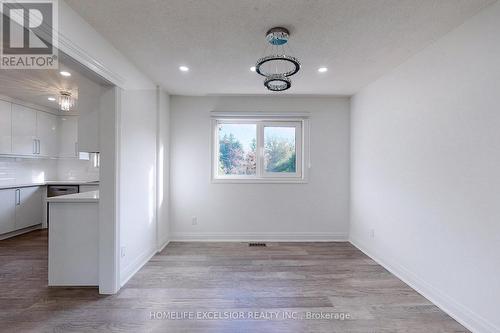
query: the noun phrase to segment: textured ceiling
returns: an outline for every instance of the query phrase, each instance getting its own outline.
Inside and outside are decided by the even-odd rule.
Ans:
[[[293,87],[286,93],[295,94],[324,94],[351,95],[367,84],[375,80],[457,26],[495,0],[249,0],[64,0],[151,78],[171,93],[189,95],[224,94],[267,94],[260,76],[248,70],[264,52],[266,45],[264,37],[266,30],[274,26],[285,26],[291,30],[291,45],[295,55],[302,60],[303,70],[293,78]],[[187,65],[192,69],[187,73],[182,73],[177,69],[181,65]],[[328,66],[329,72],[322,74],[316,72],[319,66]]]

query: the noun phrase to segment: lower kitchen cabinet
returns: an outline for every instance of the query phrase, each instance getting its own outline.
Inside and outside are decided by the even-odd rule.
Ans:
[[[18,189],[18,201],[16,206],[15,219],[15,224],[16,230],[25,228],[40,224],[42,223],[43,212],[42,201],[42,189],[39,187],[26,187]]]
[[[0,190],[0,234],[8,233],[13,231],[16,229],[15,224],[16,199],[16,189],[7,189],[5,190]]]
[[[25,187],[21,188],[0,190],[0,234],[4,234],[26,228],[41,224],[43,220],[43,187]]]

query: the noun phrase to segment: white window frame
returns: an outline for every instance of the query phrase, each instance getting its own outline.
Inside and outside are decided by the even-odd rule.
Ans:
[[[238,113],[237,115],[227,115],[219,113],[215,116],[212,116],[211,127],[210,153],[211,155],[211,181],[214,183],[308,183],[308,170],[310,166],[309,159],[309,122],[307,117],[294,115],[264,115],[255,116]],[[257,157],[256,175],[218,175],[219,159],[219,137],[218,128],[219,124],[246,124],[256,124]],[[296,173],[280,173],[266,172],[264,165],[264,128],[267,127],[295,127],[296,165]]]

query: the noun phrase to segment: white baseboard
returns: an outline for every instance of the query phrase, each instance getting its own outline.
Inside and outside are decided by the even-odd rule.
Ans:
[[[44,229],[42,225],[40,224],[38,225],[37,225],[23,229],[18,230],[5,234],[0,235],[0,240],[3,240],[21,235],[27,233],[31,232],[35,230]]]
[[[448,295],[445,294],[429,283],[409,270],[404,266],[396,262],[395,258],[384,258],[383,260],[381,255],[369,250],[362,243],[351,237],[350,242],[356,247],[411,287],[445,312],[465,327],[475,333],[500,333],[500,328],[496,326],[478,314],[472,311],[462,304],[458,302]]]
[[[170,242],[170,240],[166,240],[163,245],[159,246],[158,251],[157,249],[157,253],[160,253]]]
[[[225,242],[240,242],[257,241],[280,242],[344,242],[348,241],[348,233],[322,232],[249,232],[225,233],[203,232],[197,233],[177,232],[173,232],[171,236],[171,241],[186,241]]]
[[[120,286],[123,287],[141,268],[157,253],[156,249],[152,249],[145,252],[141,255],[136,258],[135,260],[122,270],[120,272]]]

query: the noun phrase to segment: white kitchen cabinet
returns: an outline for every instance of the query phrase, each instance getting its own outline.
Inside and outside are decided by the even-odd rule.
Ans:
[[[86,192],[95,191],[99,190],[99,185],[95,184],[84,184],[79,186],[79,192],[82,193]]]
[[[12,154],[21,155],[36,155],[37,149],[36,139],[37,125],[37,111],[17,104],[12,104]]]
[[[0,190],[0,234],[2,234],[14,231],[16,229],[15,224],[16,195],[16,189],[6,189],[4,190]]]
[[[86,113],[82,113],[79,118],[78,125],[78,143],[80,151],[85,152],[99,152],[99,112],[95,110],[91,110]]]
[[[43,219],[42,194],[42,187],[26,187],[21,189],[20,187],[15,210],[15,226],[16,230],[25,228],[40,224],[41,224]]]
[[[13,155],[47,157],[68,157],[77,158],[79,153],[78,138],[79,116],[59,116],[46,112],[33,109],[29,107],[0,100],[0,155]],[[87,142],[97,139],[91,137],[97,133],[87,133]],[[91,143],[92,150],[97,149],[94,143]]]
[[[59,118],[59,157],[78,157],[78,116],[64,116]]]
[[[79,150],[82,152],[99,152],[100,132],[99,130],[101,101],[102,87],[89,81],[83,80],[79,86],[77,109],[79,114],[78,127],[78,140]]]
[[[58,155],[58,120],[57,116],[45,112],[37,111],[37,120],[36,122],[37,132],[38,148],[37,155],[47,157],[54,157]]]
[[[76,202],[68,201],[66,202],[49,202],[50,225],[48,229],[48,286],[99,286],[99,202]]]
[[[12,150],[12,104],[6,101],[0,100],[0,154],[11,154]]]

